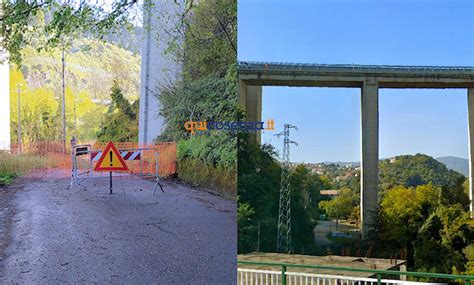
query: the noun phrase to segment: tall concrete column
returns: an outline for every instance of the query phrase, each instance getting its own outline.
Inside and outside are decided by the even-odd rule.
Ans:
[[[0,151],[5,150],[10,150],[10,87],[9,64],[6,60],[6,55],[4,51],[0,49]]]
[[[184,10],[183,1],[165,0],[143,0],[144,36],[142,40],[142,52],[141,73],[139,111],[139,130],[138,139],[139,145],[151,144],[155,138],[161,134],[165,124],[165,120],[159,113],[161,107],[161,103],[158,97],[164,87],[172,86],[175,82],[181,78],[182,72],[182,64],[176,56],[176,54],[168,52],[169,43],[178,39],[177,44],[180,48],[182,43],[179,36],[174,19],[180,18]]]
[[[474,164],[473,166],[474,160],[474,88],[469,88],[467,96],[468,100],[468,134],[469,156],[469,187],[470,209],[470,214],[471,218],[474,218],[474,185],[473,181],[474,173]]]
[[[247,85],[244,81],[240,80],[239,85],[239,94],[240,104],[242,108],[246,111],[246,121],[259,122],[263,120],[261,120],[262,106],[262,86],[255,85]],[[255,135],[258,143],[262,142],[261,141],[261,133],[259,130]]]
[[[366,238],[372,224],[374,215],[378,209],[378,162],[379,158],[378,153],[379,149],[378,144],[378,126],[379,122],[378,109],[378,85],[375,79],[369,79],[364,82],[361,92],[361,192],[361,208],[361,212],[362,237]]]

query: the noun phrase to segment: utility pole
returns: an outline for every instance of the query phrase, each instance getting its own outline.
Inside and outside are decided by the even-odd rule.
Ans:
[[[73,118],[74,122],[73,127],[73,134],[76,138],[77,137],[76,120],[76,99],[74,93],[73,95]]]
[[[284,131],[276,135],[278,137],[283,136],[283,146],[282,165],[281,180],[280,191],[279,206],[278,225],[277,248],[277,252],[290,253],[291,249],[291,202],[290,179],[290,150],[289,145],[293,144],[297,145],[297,143],[289,139],[291,127],[298,131],[297,127],[290,124],[284,124]]]
[[[65,106],[65,55],[64,46],[62,49],[62,58],[61,56],[62,64],[62,100],[61,104],[62,124],[62,129],[61,138],[62,142],[63,152],[66,153],[66,127]]]
[[[21,139],[22,134],[21,125],[21,121],[20,106],[21,106],[20,102],[21,92],[21,87],[20,89],[21,84],[17,84],[17,105],[18,111],[17,118],[18,122],[17,127],[17,135],[18,149],[20,152],[21,154],[22,150],[22,137]]]
[[[258,222],[258,226],[257,239],[257,252],[260,252],[260,222]]]

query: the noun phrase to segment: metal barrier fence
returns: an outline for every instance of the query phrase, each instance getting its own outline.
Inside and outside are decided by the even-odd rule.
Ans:
[[[246,261],[238,261],[238,264],[247,267],[255,267],[276,268],[269,270],[264,270],[238,267],[237,277],[239,285],[311,285],[358,285],[405,284],[440,284],[440,280],[443,282],[456,283],[470,285],[474,277],[473,275],[460,275],[416,272],[368,269],[329,266],[309,265],[281,263]],[[306,270],[323,270],[358,273],[369,273],[377,278],[358,277],[339,275],[332,275],[290,271],[291,269],[302,268]],[[404,277],[408,276],[413,277],[433,279],[435,283],[408,281],[384,278],[386,276],[393,276]]]
[[[153,189],[154,194],[158,186],[163,190],[161,183],[160,185],[159,164],[159,153],[155,147],[141,147],[139,148],[119,148],[118,151],[128,168],[128,170],[124,171],[115,172],[114,176],[119,176],[121,177],[131,175],[142,177],[152,177],[156,180]],[[95,168],[100,159],[103,154],[103,148],[99,149],[93,149],[91,144],[86,144],[82,145],[73,145],[71,149],[71,157],[72,171],[70,187],[78,184],[83,180],[95,178],[109,177],[114,171],[110,172],[94,171]]]
[[[16,143],[12,143],[9,152],[0,152],[0,171],[12,172],[18,175],[23,176],[39,173],[43,173],[50,170],[63,170],[61,171],[56,171],[56,177],[70,178],[72,169],[71,149],[69,146],[65,153],[61,142],[41,141],[37,142],[24,143],[20,145]],[[170,176],[176,174],[176,144],[173,142],[165,142],[147,145],[138,145],[138,143],[124,142],[118,142],[114,145],[119,149],[149,148],[158,152],[158,166],[159,176],[164,177]],[[156,165],[150,165],[149,160],[146,153],[141,165],[143,171],[155,171]],[[106,143],[91,142],[93,143],[83,143],[91,145],[91,149],[98,150],[104,150]],[[131,173],[139,173],[139,163],[131,162]],[[81,157],[78,162],[82,168],[83,159]]]

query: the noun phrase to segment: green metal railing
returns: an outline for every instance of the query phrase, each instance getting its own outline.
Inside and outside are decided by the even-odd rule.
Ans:
[[[400,271],[387,270],[365,269],[333,266],[315,265],[292,264],[286,263],[263,262],[247,261],[238,261],[238,265],[257,266],[263,266],[280,267],[281,271],[282,285],[286,285],[286,280],[287,272],[288,268],[295,268],[316,269],[323,270],[344,271],[348,272],[371,273],[377,277],[377,281],[378,285],[382,284],[381,280],[383,275],[390,275],[420,277],[441,279],[457,281],[458,280],[464,281],[466,285],[470,285],[472,280],[474,280],[474,275],[463,275],[445,274],[435,273]]]

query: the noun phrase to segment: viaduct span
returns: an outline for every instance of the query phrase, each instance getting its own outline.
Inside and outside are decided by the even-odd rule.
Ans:
[[[473,217],[474,205],[474,185],[473,181],[474,167],[474,67],[411,66],[355,65],[325,64],[297,64],[253,62],[238,62],[239,80],[239,92],[240,104],[246,111],[246,121],[261,121],[262,101],[262,86],[336,87],[361,88],[361,212],[362,236],[366,238],[370,227],[373,223],[373,214],[379,206],[378,191],[379,132],[378,95],[380,88],[463,88],[467,90],[469,153],[469,191],[471,218]],[[261,134],[257,133],[256,138],[259,143]]]

